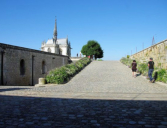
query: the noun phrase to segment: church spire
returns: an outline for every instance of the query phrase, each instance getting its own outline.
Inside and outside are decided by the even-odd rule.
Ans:
[[[56,42],[57,38],[57,22],[55,17],[55,25],[53,34],[53,38]]]

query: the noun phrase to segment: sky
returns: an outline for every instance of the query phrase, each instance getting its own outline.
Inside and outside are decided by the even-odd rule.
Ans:
[[[151,46],[153,37],[156,43],[167,39],[167,0],[0,0],[0,42],[3,43],[18,46],[39,50],[41,46],[42,41],[50,39],[53,37],[53,33],[55,21],[55,16],[57,20],[57,24],[58,38],[66,38],[68,35],[68,40],[70,41],[72,49],[71,54],[72,57],[76,57],[77,53],[80,53],[82,46],[86,44],[90,40],[94,40],[98,42],[101,46],[104,52],[103,60],[119,60],[127,55],[133,54],[146,48]]]

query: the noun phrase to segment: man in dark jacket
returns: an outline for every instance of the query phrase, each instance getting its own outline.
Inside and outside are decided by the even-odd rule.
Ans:
[[[152,74],[154,70],[154,65],[153,58],[150,58],[150,61],[148,62],[149,72],[148,70],[148,75],[150,79],[150,82],[154,83],[156,81],[152,78]]]

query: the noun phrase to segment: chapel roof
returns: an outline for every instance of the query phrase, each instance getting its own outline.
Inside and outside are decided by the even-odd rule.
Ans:
[[[68,41],[67,42],[67,38],[60,38],[62,39],[57,39],[56,43],[59,45],[66,45]],[[51,44],[55,44],[54,43],[53,39],[47,39],[49,40],[45,43],[51,45]]]
[[[49,40],[45,43],[48,44],[53,44],[53,39],[47,39]]]
[[[67,38],[63,38],[61,39],[57,39],[57,44],[62,45],[66,45],[67,43]]]

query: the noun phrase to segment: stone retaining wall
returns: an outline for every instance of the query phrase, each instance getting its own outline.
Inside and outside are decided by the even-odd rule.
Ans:
[[[161,68],[167,69],[167,40],[163,40],[165,41],[162,41],[154,45],[143,50],[132,55],[130,58],[133,59],[139,60],[141,62],[145,62],[149,61],[149,58],[152,57],[154,62],[155,62],[155,66]]]
[[[34,85],[38,83],[38,78],[46,76],[47,72],[54,68],[62,66],[68,63],[68,61],[69,57],[67,56],[60,55],[46,52],[30,49],[16,46],[9,45],[1,43],[0,44],[0,69],[0,85]]]

